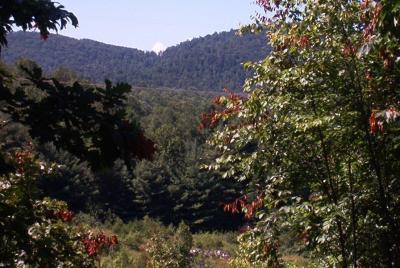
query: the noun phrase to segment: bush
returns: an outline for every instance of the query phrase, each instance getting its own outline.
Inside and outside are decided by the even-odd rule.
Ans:
[[[38,161],[30,150],[18,150],[6,160],[16,169],[14,171],[0,175],[0,260],[0,267],[94,267],[94,259],[89,256],[81,238],[85,235],[85,229],[79,228],[70,222],[73,216],[72,212],[68,210],[66,203],[47,198],[39,199],[37,195],[36,180],[40,173],[48,173],[56,167]],[[0,153],[2,148],[0,143]]]
[[[182,223],[181,223],[177,229],[175,235],[171,236],[165,233],[159,233],[153,236],[148,242],[146,247],[146,251],[149,259],[148,263],[149,267],[154,268],[183,268],[190,267],[191,261],[190,250],[192,246],[192,236],[188,226]]]

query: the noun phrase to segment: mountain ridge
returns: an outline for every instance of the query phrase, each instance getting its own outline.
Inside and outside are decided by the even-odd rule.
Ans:
[[[61,67],[70,69],[77,73],[80,77],[94,81],[101,81],[107,78],[117,82],[124,81],[136,86],[167,87],[198,90],[219,90],[226,87],[236,90],[240,89],[247,74],[242,68],[241,63],[249,60],[254,61],[262,59],[270,51],[265,36],[245,35],[239,38],[235,33],[235,29],[228,32],[215,33],[192,39],[167,48],[164,52],[158,55],[154,52],[144,51],[134,48],[112,45],[85,38],[79,39],[57,35],[51,35],[49,39],[44,42],[40,40],[39,34],[30,32],[15,32],[8,35],[9,45],[2,52],[2,60],[11,65],[21,58],[31,59],[39,64],[48,73],[52,72]]]

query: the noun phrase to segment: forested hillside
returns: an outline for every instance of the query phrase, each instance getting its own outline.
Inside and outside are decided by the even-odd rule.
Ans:
[[[50,267],[223,268],[356,267],[400,268],[400,32],[398,0],[370,0],[316,1],[310,0],[255,0],[265,13],[257,15],[256,23],[243,27],[240,32],[263,32],[261,36],[240,38],[229,32],[192,40],[169,49],[161,55],[84,40],[80,41],[56,35],[49,39],[49,31],[78,25],[77,17],[53,0],[28,1],[11,0],[0,3],[0,48],[9,47],[5,54],[24,46],[16,58],[31,54],[46,70],[32,60],[24,59],[15,64],[0,64],[0,267]],[[241,93],[227,89],[220,93],[200,90],[239,86],[245,72],[239,71],[241,58],[258,59],[258,52],[262,60],[245,63],[250,73]],[[40,37],[33,33],[8,35],[15,27],[40,31]],[[263,49],[266,35],[271,51]],[[138,77],[126,77],[131,68]],[[91,72],[85,73],[85,65],[91,66]],[[102,80],[105,75],[117,81]],[[134,86],[120,80],[131,81]]]
[[[207,171],[201,167],[212,161],[214,154],[205,144],[208,134],[198,130],[201,112],[209,110],[212,93],[144,88],[135,88],[123,83],[112,84],[109,80],[104,84],[94,84],[72,80],[63,82],[43,76],[41,69],[33,62],[25,60],[13,68],[1,66],[3,77],[0,104],[0,148],[5,158],[17,153],[23,162],[32,160],[34,151],[40,167],[49,171],[37,173],[34,183],[35,187],[26,191],[36,198],[52,198],[66,202],[73,213],[86,213],[96,217],[99,222],[112,219],[135,220],[148,216],[159,219],[162,223],[177,225],[184,220],[193,230],[231,230],[240,226],[243,217],[225,213],[222,204],[236,197],[241,183],[219,180],[220,173]],[[6,173],[14,168],[12,160],[6,160],[0,164],[0,172]],[[60,204],[61,217],[72,218],[72,213]],[[29,187],[24,176],[21,185]],[[4,198],[12,198],[12,190]],[[54,163],[49,168],[46,163]],[[21,146],[25,151],[18,151]]]
[[[59,35],[53,35],[46,41],[42,41],[38,33],[16,32],[8,35],[9,45],[2,53],[2,57],[5,62],[14,63],[21,58],[31,59],[38,63],[46,72],[51,73],[61,67],[71,69],[81,77],[93,81],[102,81],[106,78],[117,82],[122,81],[138,86],[165,87],[200,90],[221,90],[226,87],[235,90],[239,90],[243,84],[246,74],[241,64],[249,60],[253,61],[262,59],[269,51],[265,35],[251,35],[237,36],[233,30],[229,32],[218,33],[184,42],[168,49],[160,55],[150,52],[144,52],[140,50],[109,45],[87,39],[79,40]]]
[[[99,215],[106,212],[127,220],[149,215],[160,219],[166,223],[178,223],[183,219],[191,224],[194,229],[220,228],[224,229],[234,227],[238,222],[232,222],[233,218],[223,212],[221,205],[223,198],[235,197],[235,183],[218,181],[218,174],[201,170],[201,165],[211,162],[212,154],[205,145],[207,135],[197,129],[202,111],[209,110],[211,94],[186,91],[131,88],[128,84],[119,84],[113,85],[108,81],[98,85],[68,81],[62,83],[54,79],[47,79],[41,75],[41,70],[34,62],[26,61],[9,71],[17,76],[9,81],[12,86],[10,92],[3,90],[5,101],[1,101],[0,119],[9,122],[7,127],[0,129],[0,137],[9,137],[13,132],[13,137],[5,142],[5,146],[11,146],[15,143],[33,143],[38,150],[42,160],[67,163],[70,167],[51,177],[44,176],[39,181],[39,187],[43,195],[66,201],[74,211],[89,212],[95,210]],[[29,86],[29,91],[20,90],[21,85]],[[220,217],[231,221],[219,221]],[[54,111],[50,115],[46,114],[48,110]]]

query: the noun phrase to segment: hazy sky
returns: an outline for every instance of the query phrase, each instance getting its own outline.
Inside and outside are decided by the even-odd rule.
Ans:
[[[148,50],[152,50],[155,46],[159,49],[180,43],[189,39],[239,27],[241,25],[251,22],[251,18],[258,9],[253,0],[57,0],[76,15],[79,21],[79,28],[75,29],[70,25],[67,30],[61,30],[60,34],[78,38],[88,38],[106,43]]]

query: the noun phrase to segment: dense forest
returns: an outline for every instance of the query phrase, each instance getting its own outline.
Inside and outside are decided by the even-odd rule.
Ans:
[[[399,109],[400,59],[400,12],[398,0],[366,1],[256,0],[266,14],[258,14],[254,23],[240,29],[241,34],[260,33],[255,39],[269,37],[264,41],[269,53],[255,59],[250,56],[257,51],[240,51],[252,61],[243,64],[248,73],[241,93],[228,89],[220,93],[198,89],[215,89],[204,84],[213,76],[198,77],[195,87],[180,79],[159,84],[156,76],[130,85],[128,77],[114,77],[115,81],[101,80],[107,73],[92,77],[79,70],[33,61],[22,55],[17,62],[0,63],[0,267],[79,267],[216,268],[369,267],[400,268],[400,113]],[[51,0],[31,1],[10,0],[0,5],[0,46],[2,52],[26,40],[10,41],[16,36],[33,38],[44,47],[61,39],[81,44],[96,44],[106,49],[123,51],[155,59],[151,66],[165,66],[159,74],[188,78],[216,72],[219,80],[226,71],[220,61],[213,70],[209,65],[205,40],[213,40],[226,55],[243,45],[232,33],[217,34],[183,43],[159,55],[50,35],[50,30],[63,30],[67,25],[78,26],[78,19],[62,5]],[[51,50],[67,61],[74,58],[99,67],[98,57],[89,53],[90,59],[72,56],[59,44]],[[10,34],[15,27],[40,32]],[[238,76],[229,70],[233,83],[239,83]],[[37,48],[31,54],[51,53]],[[163,58],[177,59],[171,66]]]
[[[2,58],[6,62],[12,64],[22,58],[34,60],[48,73],[56,72],[60,68],[69,69],[75,72],[79,77],[99,82],[108,79],[117,82],[127,82],[134,86],[163,87],[198,90],[214,90],[219,91],[225,88],[239,91],[246,77],[241,62],[261,60],[269,51],[265,35],[255,35],[247,34],[239,37],[233,29],[229,32],[216,33],[181,43],[167,49],[162,54],[158,55],[153,52],[146,52],[135,49],[120,47],[85,39],[79,40],[59,35],[53,35],[44,43],[38,33],[20,32],[11,33],[8,37],[9,46],[3,50]]]
[[[64,201],[74,213],[85,213],[102,221],[112,219],[130,221],[149,216],[157,219],[166,224],[178,224],[183,221],[191,227],[192,231],[233,230],[240,226],[242,217],[224,212],[222,204],[236,197],[241,185],[232,181],[222,181],[218,172],[209,172],[201,167],[211,162],[214,153],[205,144],[208,135],[197,129],[201,112],[210,110],[211,93],[143,88],[134,88],[122,83],[113,85],[108,80],[103,86],[85,82],[69,81],[60,82],[53,78],[44,77],[40,68],[33,62],[25,60],[14,67],[2,66],[4,76],[2,94],[0,119],[4,123],[0,130],[2,141],[2,152],[6,155],[12,155],[21,147],[35,152],[40,163],[57,163],[56,172],[40,174],[35,180],[36,190],[35,195],[39,198],[52,198]],[[6,160],[4,173],[11,168]]]
[[[172,223],[178,224],[183,219],[191,224],[193,228],[235,228],[233,217],[223,212],[221,206],[224,196],[235,195],[235,183],[216,180],[217,173],[213,174],[201,170],[200,166],[210,162],[207,158],[212,157],[212,153],[207,150],[205,143],[207,136],[196,128],[200,121],[199,113],[210,108],[210,95],[187,91],[161,90],[132,88],[127,84],[112,85],[109,80],[102,86],[77,82],[61,82],[41,76],[42,71],[33,61],[23,61],[14,69],[9,69],[11,77],[9,92],[3,91],[3,96],[9,98],[2,102],[1,118],[8,123],[0,130],[1,136],[5,138],[3,147],[12,150],[16,144],[32,144],[36,149],[41,160],[47,162],[64,163],[58,173],[38,179],[39,189],[43,196],[48,196],[67,202],[74,211],[106,213],[128,220],[148,215],[161,219],[167,224]],[[46,114],[51,109],[51,115]]]

